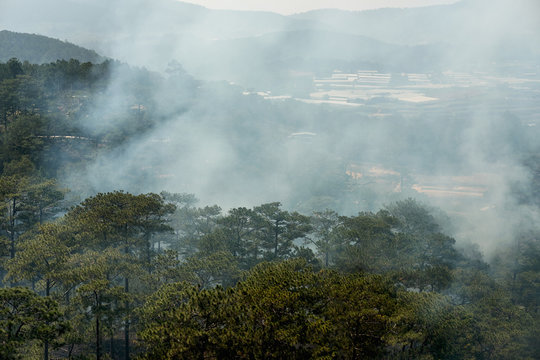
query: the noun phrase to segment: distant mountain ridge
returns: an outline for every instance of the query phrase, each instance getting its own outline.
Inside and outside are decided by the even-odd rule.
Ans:
[[[540,15],[540,3],[536,0],[514,0],[511,4],[506,0],[461,0],[453,4],[437,5],[414,8],[388,8],[360,11],[348,11],[332,9],[324,10],[315,10],[290,16],[295,19],[320,23],[335,31],[361,35],[392,43],[409,45],[446,42],[456,44],[472,40],[485,41],[495,37],[505,36],[514,39],[526,35],[538,35],[539,28],[537,19],[528,13]]]
[[[76,43],[123,62],[157,71],[164,71],[172,60],[180,62],[189,73],[203,80],[229,80],[248,87],[266,88],[269,83],[280,82],[291,73],[319,73],[339,69],[347,71],[361,68],[394,72],[469,71],[485,71],[487,67],[502,69],[508,64],[527,63],[532,72],[540,60],[540,24],[533,14],[540,14],[540,2],[536,0],[514,0],[511,7],[507,0],[462,0],[452,4],[403,9],[391,8],[355,12],[327,9],[286,16],[268,12],[221,10],[213,10],[175,0],[92,0],[51,0],[46,2],[35,0],[2,0],[0,4],[0,24],[14,31],[46,34]],[[35,50],[33,62],[52,61],[38,57],[48,49]],[[4,59],[12,55],[1,49]],[[53,54],[62,57],[75,57],[71,55]]]
[[[66,42],[41,35],[20,33],[3,30],[0,33],[0,62],[5,62],[12,58],[16,58],[22,61],[39,64],[54,62],[58,60],[64,60],[75,59],[84,62],[100,63],[106,59],[94,51]]]
[[[195,59],[204,59],[199,61],[194,61],[189,57],[178,56],[179,60],[196,76],[203,79],[224,78],[240,83],[254,83],[253,79],[269,84],[275,80],[282,83],[294,73],[309,76],[316,74],[329,75],[337,67],[348,69],[365,68],[369,69],[400,72],[405,70],[411,72],[427,69],[436,70],[436,64],[440,63],[443,52],[437,45],[415,46],[405,46],[387,43],[363,36],[320,30],[293,30],[266,34],[261,36],[222,40],[216,40],[193,51],[189,55]],[[245,54],[249,54],[249,62],[247,67],[245,61]]]

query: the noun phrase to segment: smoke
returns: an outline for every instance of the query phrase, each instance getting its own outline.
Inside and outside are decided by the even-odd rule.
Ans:
[[[412,196],[440,207],[453,217],[456,239],[478,243],[487,255],[498,244],[510,241],[517,230],[539,222],[538,210],[515,195],[517,187],[526,193],[532,176],[523,161],[537,149],[539,76],[539,6],[537,0],[503,1],[466,0],[455,4],[417,9],[388,9],[359,12],[322,11],[291,16],[252,12],[213,11],[175,1],[78,1],[56,0],[40,19],[23,19],[17,12],[32,5],[38,10],[46,5],[28,0],[8,3],[0,20],[15,31],[40,32],[94,48],[106,55],[145,68],[115,67],[109,87],[90,105],[90,115],[82,123],[86,130],[106,141],[119,141],[115,134],[119,128],[133,128],[133,132],[118,148],[99,152],[94,162],[61,180],[83,197],[101,191],[120,189],[133,192],[186,192],[196,194],[203,204],[216,203],[223,207],[252,206],[271,201],[282,201],[286,206],[308,212],[329,207],[345,214],[377,209],[392,201]],[[142,124],[139,132],[133,122]]]
[[[209,0],[196,0],[190,2],[199,4],[209,8],[218,9],[252,10],[259,11],[267,11],[285,14],[292,14],[306,12],[315,9],[321,9],[338,8],[353,11],[358,11],[372,9],[391,7],[417,7],[457,2],[455,0],[410,0],[405,3],[400,0],[380,0],[376,2],[368,0],[334,0],[330,1],[326,0],[320,0],[298,1],[293,2],[281,0],[269,2],[262,0],[239,1]]]

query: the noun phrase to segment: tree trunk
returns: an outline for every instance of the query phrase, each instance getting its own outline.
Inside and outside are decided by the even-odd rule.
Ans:
[[[42,225],[43,219],[43,208],[40,202],[39,207],[39,225]]]
[[[278,242],[279,230],[279,226],[277,222],[276,221],[275,228],[275,232],[274,247],[275,245],[274,252],[274,258],[277,259],[278,257]]]
[[[129,300],[126,300],[125,304],[126,310],[126,316],[124,330],[124,338],[125,344],[124,342],[125,352],[125,360],[129,360],[129,350],[130,346],[129,342],[130,320],[130,307]],[[128,233],[127,224],[124,229],[125,243],[124,253],[127,255],[129,254],[129,246],[127,234]],[[130,293],[129,292],[129,278],[126,276],[124,280],[124,289],[126,294]]]
[[[111,327],[110,336],[110,358],[113,359],[114,359],[114,331]]]
[[[328,267],[329,265],[329,252],[330,251],[326,250],[325,257],[325,267]]]
[[[151,260],[152,256],[152,252],[150,240],[150,234],[145,234],[145,238],[147,250],[146,258],[147,256],[147,270],[150,275],[152,272],[152,262]]]
[[[44,340],[44,360],[48,360],[49,358],[49,344],[48,340]],[[51,284],[50,279],[47,278],[46,283],[45,296],[48,297],[50,296],[50,292]],[[48,326],[48,321],[47,324]]]
[[[94,292],[96,301],[97,309],[95,316],[96,330],[96,360],[101,360],[101,346],[100,327],[100,318],[99,320],[100,312],[99,308],[100,309],[101,305],[100,301],[99,296],[96,292]]]
[[[96,356],[96,360],[101,360],[101,350],[100,327],[99,314],[96,314]]]
[[[129,341],[130,321],[130,309],[129,300],[126,300],[126,316],[124,332],[125,348],[125,360],[129,360],[130,356],[129,355],[130,345]],[[126,276],[125,281],[125,290],[126,294],[129,293],[129,280]]]
[[[73,343],[69,345],[68,350],[68,359],[71,359],[72,358],[72,354],[75,346]]]
[[[9,218],[10,236],[10,257],[12,260],[15,256],[15,227],[16,205],[16,200],[15,196],[12,200],[12,207],[10,210]]]

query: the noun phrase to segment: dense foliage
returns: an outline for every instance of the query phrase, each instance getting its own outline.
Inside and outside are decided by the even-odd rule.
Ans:
[[[195,208],[193,197],[185,194],[133,194],[112,192],[88,198],[57,221],[34,226],[18,237],[15,255],[4,263],[6,285],[25,285],[35,290],[14,294],[12,288],[2,289],[2,296],[28,299],[24,306],[33,306],[30,299],[49,301],[46,313],[27,320],[22,312],[3,305],[2,322],[29,321],[28,328],[44,326],[47,336],[31,332],[7,334],[6,346],[19,351],[39,343],[54,344],[54,356],[78,356],[91,352],[98,358],[120,358],[131,352],[148,359],[179,358],[367,358],[514,358],[533,358],[539,353],[535,341],[538,331],[536,278],[539,274],[537,240],[531,236],[520,240],[522,250],[490,267],[479,258],[456,249],[453,239],[438,232],[438,226],[424,206],[412,200],[398,202],[377,213],[364,213],[351,217],[339,216],[331,211],[305,216],[282,209],[279,203],[263,204],[252,209],[236,208],[223,215],[219,207]],[[46,331],[53,321],[63,324]],[[323,215],[328,220],[326,228],[320,225]],[[412,214],[416,210],[414,217],[404,218],[399,215]]]
[[[147,359],[219,359],[316,358],[325,359],[402,358],[435,359],[533,359],[539,357],[540,235],[528,230],[517,235],[513,246],[500,248],[489,265],[474,246],[457,248],[454,239],[446,234],[430,208],[412,199],[396,201],[377,211],[344,216],[330,209],[303,214],[288,209],[277,201],[223,211],[218,205],[200,207],[192,194],[107,192],[95,194],[75,202],[65,199],[66,190],[59,187],[55,177],[65,169],[85,161],[103,148],[112,148],[163,120],[146,94],[152,82],[166,81],[141,70],[134,70],[115,62],[83,63],[73,60],[34,66],[14,59],[0,65],[0,239],[1,271],[4,287],[0,289],[0,357],[5,358],[127,358],[131,355]],[[145,100],[145,109],[103,115],[125,117],[129,125],[111,129],[85,127],[87,105],[105,95],[110,72],[134,72],[125,85],[132,91],[118,101],[124,109]]]
[[[0,33],[0,61],[6,62],[13,58],[17,58],[23,61],[39,64],[54,62],[58,59],[62,59],[67,60],[72,59],[76,59],[81,62],[90,62],[97,63],[105,60],[95,52],[70,43],[35,34],[30,34],[11,32],[3,29]]]

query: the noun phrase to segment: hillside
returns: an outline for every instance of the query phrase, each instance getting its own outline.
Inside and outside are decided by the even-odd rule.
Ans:
[[[288,92],[283,85],[287,84],[296,90],[303,77],[309,81],[314,74],[326,76],[336,69],[356,69],[360,68],[398,72],[417,72],[437,70],[445,53],[440,46],[430,45],[405,46],[387,43],[363,36],[322,30],[296,30],[276,32],[258,36],[202,42],[195,46],[188,53],[180,51],[171,55],[185,65],[189,72],[202,79],[225,79],[241,84],[274,91],[278,90]]]
[[[506,64],[525,63],[536,64],[540,58],[538,46],[540,28],[533,14],[539,13],[538,4],[533,0],[519,0],[508,11],[504,1],[465,0],[449,5],[404,9],[384,9],[356,12],[333,10],[320,10],[288,16],[268,12],[213,10],[178,1],[168,0],[106,1],[52,0],[46,4],[32,0],[4,0],[0,6],[0,22],[8,29],[19,32],[48,34],[93,49],[109,57],[157,71],[164,71],[170,61],[176,60],[183,64],[188,72],[202,79],[234,81],[246,87],[270,90],[278,90],[265,78],[276,79],[275,69],[304,73],[337,68],[346,71],[357,68],[374,68],[397,72],[450,70],[455,71],[484,70],[487,65],[498,64],[500,68],[507,68]],[[279,50],[275,48],[282,40],[288,43]],[[24,8],[34,8],[33,14],[25,14]],[[372,46],[376,40],[383,44]]]
[[[4,30],[0,32],[0,62],[5,62],[12,58],[16,58],[22,61],[26,61],[39,64],[54,62],[62,59],[67,60],[72,59],[76,59],[82,62],[90,62],[97,63],[106,60],[94,51],[66,42],[40,35],[32,34],[18,33]]]
[[[503,0],[490,1],[482,0],[462,0],[453,4],[422,7],[418,8],[386,8],[363,11],[344,11],[332,9],[322,10],[315,10],[304,13],[293,15],[293,19],[318,22],[333,30],[371,37],[383,41],[402,44],[421,44],[442,42],[451,43],[460,43],[473,40],[478,41],[494,40],[502,35],[505,40],[529,36],[537,39],[539,29],[537,19],[532,14],[538,14],[540,10],[539,2],[532,0],[516,0],[511,9],[505,7],[507,3]]]
[[[87,42],[99,41],[104,42],[124,36],[137,36],[171,34],[191,34],[206,39],[222,39],[251,36],[279,31],[321,27],[320,23],[309,20],[296,19],[269,12],[247,11],[212,10],[199,6],[174,0],[118,0],[113,3],[102,0],[87,2],[72,0],[51,0],[46,3],[33,0],[4,0],[0,6],[0,22],[5,27],[17,31],[53,34],[60,38],[66,38],[76,43],[81,43],[88,47]],[[23,14],[23,9],[29,7],[35,9],[34,14]]]

